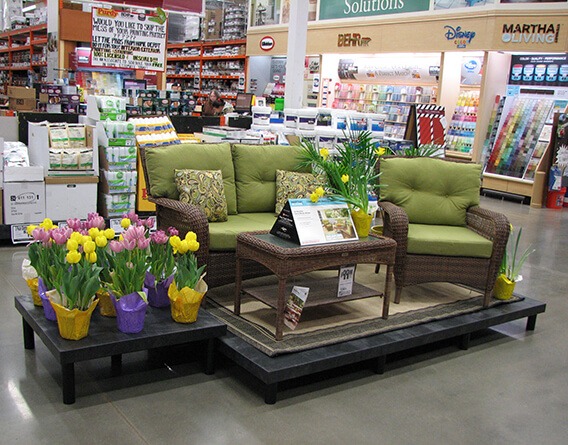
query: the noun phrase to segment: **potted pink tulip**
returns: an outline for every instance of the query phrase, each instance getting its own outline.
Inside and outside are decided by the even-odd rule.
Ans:
[[[150,239],[146,237],[147,230],[145,226],[130,225],[130,220],[126,217],[122,222],[122,226],[127,228],[118,240],[114,240],[109,243],[114,269],[111,273],[111,281],[109,289],[117,315],[117,324],[119,331],[127,333],[137,333],[143,329],[146,311],[148,304],[146,294],[144,290],[144,281],[147,269],[146,261],[149,251]]]
[[[145,285],[148,291],[148,301],[150,306],[155,307],[166,307],[170,305],[168,294],[168,289],[174,278],[175,264],[175,260],[172,247],[169,241],[169,236],[163,230],[159,230],[150,235],[150,251],[149,266],[145,280]],[[177,235],[178,231],[173,228],[168,228],[169,235]]]

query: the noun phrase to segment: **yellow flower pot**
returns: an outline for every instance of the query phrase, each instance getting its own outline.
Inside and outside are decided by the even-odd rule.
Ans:
[[[205,294],[208,288],[207,284],[201,278],[193,290],[188,287],[184,287],[178,290],[176,283],[172,282],[168,289],[168,295],[171,305],[171,312],[173,320],[179,323],[192,323],[196,321],[200,305]]]
[[[50,300],[52,306],[56,314],[59,332],[62,338],[70,340],[79,340],[87,336],[90,324],[91,316],[99,300],[95,299],[91,304],[87,310],[83,311],[76,309],[69,310],[69,309]]]
[[[108,292],[102,289],[100,289],[96,294],[99,300],[99,311],[102,316],[111,317],[116,317],[116,311],[114,306],[111,300],[111,298]]]
[[[29,279],[26,279],[26,282],[31,292],[33,303],[35,306],[39,306],[39,307],[43,306],[42,303],[38,290],[38,279],[37,277]]]
[[[512,296],[515,286],[515,282],[510,280],[503,273],[497,277],[496,282],[494,288],[494,298],[501,300],[509,300]]]
[[[359,238],[363,238],[368,237],[372,223],[373,215],[369,215],[360,209],[356,211],[352,210],[351,212],[351,216],[353,220],[357,234]]]

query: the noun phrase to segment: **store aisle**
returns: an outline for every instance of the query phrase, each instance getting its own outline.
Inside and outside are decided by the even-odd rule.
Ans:
[[[532,243],[537,249],[523,268],[523,281],[517,285],[517,292],[548,303],[546,313],[539,315],[535,332],[525,332],[525,320],[509,323],[474,336],[469,351],[463,351],[448,343],[388,359],[386,373],[380,376],[361,366],[296,385],[286,385],[275,405],[265,405],[256,385],[247,374],[229,362],[221,360],[214,376],[205,376],[197,359],[185,363],[166,357],[155,361],[168,366],[149,366],[143,352],[124,356],[122,377],[110,377],[110,360],[95,360],[76,365],[77,401],[74,405],[62,405],[59,365],[37,337],[35,351],[23,350],[21,319],[14,307],[13,296],[28,291],[19,271],[25,247],[0,246],[0,428],[3,444],[160,444],[389,444],[563,444],[567,438],[565,416],[568,409],[568,342],[566,336],[568,313],[568,210],[534,209],[518,203],[482,197],[482,205],[506,213],[513,225],[523,227],[523,243]],[[178,351],[196,358],[195,350]]]

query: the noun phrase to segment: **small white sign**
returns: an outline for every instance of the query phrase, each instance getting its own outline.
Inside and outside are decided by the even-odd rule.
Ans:
[[[21,243],[27,243],[32,242],[33,238],[27,234],[27,228],[29,224],[15,224],[11,226],[11,237],[12,243],[16,244]],[[34,224],[38,225],[41,223],[36,223]]]
[[[339,280],[338,291],[337,298],[348,296],[352,294],[353,285],[355,269],[355,265],[351,265],[347,266],[341,266],[339,273]]]
[[[307,299],[309,291],[309,288],[305,287],[295,286],[292,289],[291,294],[287,302],[284,315],[284,324],[291,329],[294,330],[299,322],[303,308]]]

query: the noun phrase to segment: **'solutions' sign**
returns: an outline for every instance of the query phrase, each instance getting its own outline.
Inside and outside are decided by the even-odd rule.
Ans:
[[[91,65],[95,66],[160,71],[165,71],[165,65],[167,24],[166,14],[159,7],[156,15],[139,14],[102,8],[92,8],[92,18]]]
[[[320,2],[319,20],[351,18],[367,16],[379,16],[389,14],[423,11],[429,11],[430,0],[326,0]]]

